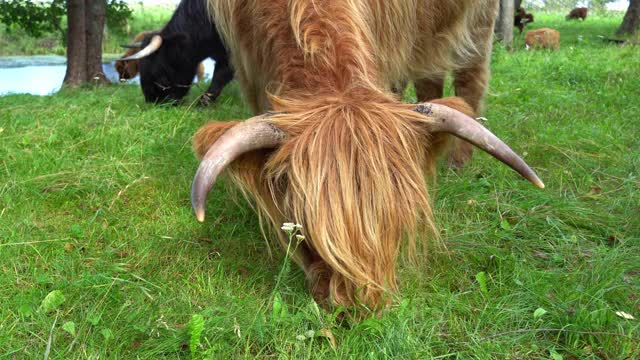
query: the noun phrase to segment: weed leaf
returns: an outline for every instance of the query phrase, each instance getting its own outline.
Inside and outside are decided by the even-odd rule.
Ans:
[[[58,290],[54,290],[45,296],[41,304],[40,309],[43,313],[48,313],[59,308],[61,304],[65,302],[65,297],[62,291]]]
[[[503,219],[500,223],[500,227],[504,230],[508,231],[511,230],[511,225],[509,223],[506,219]]]
[[[555,349],[551,349],[550,351],[550,355],[553,360],[563,360],[563,356],[557,352],[556,351]]]
[[[274,295],[272,313],[273,319],[277,321],[286,318],[288,315],[288,310],[286,305],[282,299],[278,291]]]
[[[62,329],[69,334],[74,337],[76,336],[75,323],[72,321],[67,321],[69,322],[65,322],[62,326]]]
[[[486,273],[484,272],[480,272],[476,274],[476,279],[478,282],[481,290],[483,294],[488,294],[487,282]]]
[[[194,314],[191,319],[188,325],[189,336],[190,338],[189,346],[191,353],[192,358],[195,358],[196,353],[198,348],[200,344],[200,340],[204,329],[205,322],[203,316],[199,314]]]
[[[534,319],[537,319],[541,317],[548,312],[544,309],[540,307],[535,310],[533,315]]]

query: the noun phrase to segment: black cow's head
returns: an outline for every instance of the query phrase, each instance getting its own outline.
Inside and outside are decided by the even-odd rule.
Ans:
[[[147,35],[142,42],[140,51],[124,60],[139,60],[141,86],[146,102],[159,103],[181,100],[188,92],[196,74],[199,62],[193,55],[193,45],[188,35],[184,33],[177,33],[166,35],[156,33]]]

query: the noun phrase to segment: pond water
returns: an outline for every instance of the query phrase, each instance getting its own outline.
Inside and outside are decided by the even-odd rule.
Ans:
[[[0,57],[0,96],[10,94],[21,94],[25,93],[35,95],[49,95],[59,90],[62,84],[65,75],[66,67],[66,58],[59,56],[35,56],[31,57]],[[114,61],[103,63],[103,70],[108,79],[115,83],[119,82],[118,75],[114,66]],[[214,63],[211,59],[204,60],[206,78],[210,79],[212,75],[214,67]],[[125,83],[139,83],[139,75]]]

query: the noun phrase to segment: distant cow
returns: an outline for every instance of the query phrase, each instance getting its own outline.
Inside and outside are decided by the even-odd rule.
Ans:
[[[115,60],[115,68],[119,75],[119,79],[124,80],[128,80],[133,78],[139,74],[139,60],[128,60],[130,61]],[[132,44],[124,45],[121,46],[127,49],[121,58],[125,58],[133,55],[139,51],[146,36],[151,36],[158,33],[158,31],[144,31],[135,36]],[[197,73],[198,81],[202,81],[204,78],[204,64],[200,63],[198,66]]]
[[[566,20],[579,19],[586,20],[588,13],[588,8],[582,7],[580,8],[575,8],[572,10],[570,12],[566,17]]]
[[[533,30],[527,32],[525,36],[525,42],[527,49],[534,48],[538,48],[559,49],[560,33],[556,30],[548,28],[543,28],[539,29]]]
[[[122,60],[139,60],[141,86],[146,102],[154,102],[176,101],[181,99],[188,93],[200,63],[207,58],[212,58],[215,62],[215,69],[211,83],[208,89],[201,97],[201,104],[205,105],[210,103],[218,97],[225,85],[233,79],[233,71],[229,63],[227,53],[214,24],[208,16],[206,0],[182,0],[171,18],[164,28],[157,33],[147,34],[142,41],[142,50]]]
[[[534,22],[534,18],[533,14],[527,13],[525,9],[521,7],[517,9],[517,10],[514,17],[514,26],[518,28],[520,34],[522,33],[524,28],[527,24],[532,23]]]

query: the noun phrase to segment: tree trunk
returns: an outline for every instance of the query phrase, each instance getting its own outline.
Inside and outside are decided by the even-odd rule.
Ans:
[[[514,0],[514,8],[515,10],[519,9],[522,5],[522,0]]]
[[[106,10],[106,0],[67,0],[67,15],[68,21],[67,44],[67,67],[63,86],[78,87],[88,82],[99,83],[104,83],[108,82],[102,70],[102,41]]]
[[[628,9],[625,15],[622,23],[620,27],[615,34],[619,35],[630,34],[634,34],[640,27],[640,0],[630,0]]]
[[[106,12],[106,4],[105,0],[85,0],[86,10],[87,15],[85,19],[87,54],[87,81],[92,82],[97,82],[101,83],[108,82],[102,68],[102,43],[105,20]]]
[[[86,48],[85,25],[85,0],[67,0],[67,16],[68,20],[67,41],[67,67],[64,82],[65,86],[73,87],[77,87],[82,85],[87,77],[86,64]]]
[[[497,37],[507,46],[511,46],[513,39],[514,15],[514,5],[515,5],[513,0],[500,0],[500,9],[497,21]]]

